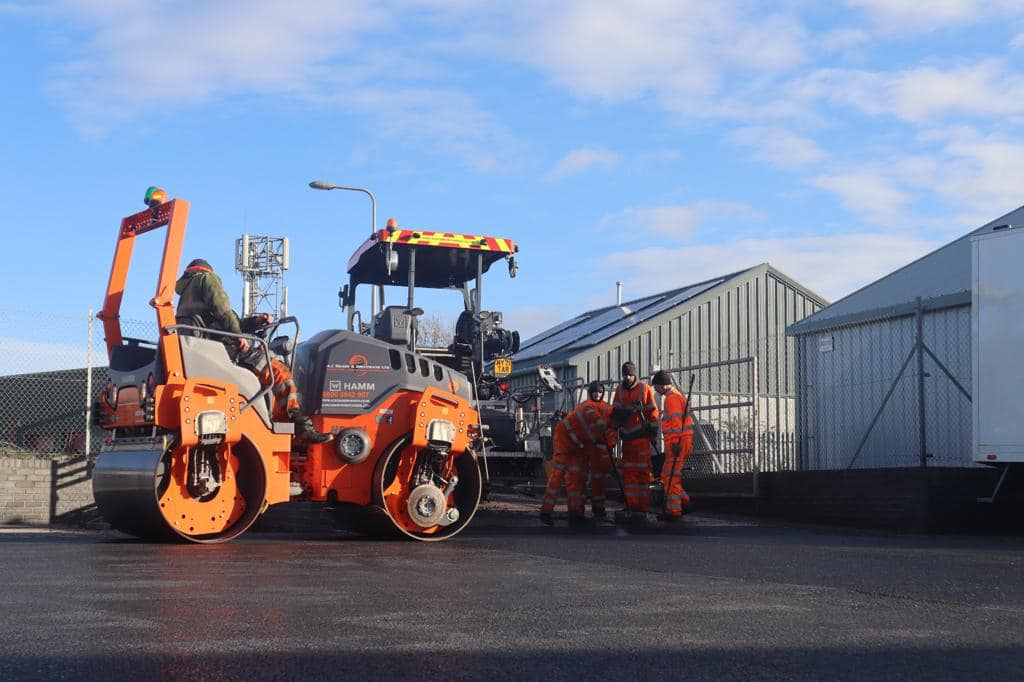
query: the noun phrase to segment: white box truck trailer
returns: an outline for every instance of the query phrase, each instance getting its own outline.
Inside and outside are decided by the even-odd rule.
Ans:
[[[973,458],[976,462],[999,465],[1024,462],[1024,227],[1006,227],[972,238],[972,408]]]

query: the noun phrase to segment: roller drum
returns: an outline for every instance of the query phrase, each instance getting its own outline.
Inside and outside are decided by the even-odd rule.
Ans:
[[[115,529],[146,540],[182,540],[199,543],[220,543],[236,537],[252,525],[264,506],[266,495],[266,474],[257,450],[244,438],[242,443],[218,449],[219,486],[214,490],[197,497],[185,482],[189,475],[187,461],[194,453],[170,443],[167,448],[106,450],[101,453],[93,472],[94,499],[102,516]]]
[[[157,500],[157,483],[162,477],[164,451],[160,449],[146,450],[122,450],[102,452],[93,470],[93,491],[96,504],[103,518],[115,529],[143,539],[170,539],[175,536],[160,513]]]

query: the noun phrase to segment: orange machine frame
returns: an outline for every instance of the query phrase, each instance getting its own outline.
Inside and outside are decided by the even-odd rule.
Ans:
[[[97,317],[102,321],[109,358],[114,348],[124,343],[119,313],[130,265],[135,237],[165,226],[167,230],[155,296],[150,300],[150,304],[156,311],[160,340],[159,346],[167,378],[179,379],[184,376],[180,342],[177,334],[170,334],[165,330],[176,323],[173,298],[190,205],[187,200],[174,199],[165,203],[129,216],[122,219],[103,306]]]

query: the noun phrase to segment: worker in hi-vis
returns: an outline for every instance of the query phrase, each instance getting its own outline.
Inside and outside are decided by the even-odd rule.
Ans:
[[[660,369],[653,377],[654,390],[665,398],[661,415],[661,431],[663,435],[665,453],[665,462],[661,474],[665,497],[665,508],[661,520],[668,522],[676,522],[682,518],[683,510],[690,505],[690,499],[682,485],[682,471],[686,460],[692,452],[694,429],[692,417],[689,413],[687,403],[688,398],[679,390],[673,386],[670,374]]]
[[[652,441],[657,438],[659,413],[652,388],[638,379],[635,363],[628,361],[622,365],[622,381],[615,391],[612,402],[612,425],[617,431],[617,436],[621,446],[621,463],[619,468],[626,504],[626,513],[618,519],[638,524],[646,523],[650,500]]]
[[[603,420],[593,420],[591,416],[594,412],[587,405],[588,400],[561,418],[555,426],[553,437],[553,455],[550,472],[541,508],[540,520],[547,525],[551,525],[554,506],[563,483],[566,489],[569,524],[573,526],[584,525],[584,497],[586,485],[588,449],[595,447],[606,438],[607,425]]]
[[[612,466],[611,453],[615,443],[614,432],[609,429],[612,409],[611,405],[603,400],[604,388],[599,381],[590,382],[587,390],[588,398],[577,409],[586,423],[595,442],[586,444],[586,468],[589,473],[591,506],[594,518],[601,519],[606,517],[606,477]]]

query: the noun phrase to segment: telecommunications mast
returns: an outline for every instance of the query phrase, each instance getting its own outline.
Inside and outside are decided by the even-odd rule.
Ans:
[[[236,242],[236,271],[241,275],[243,282],[243,304],[242,316],[244,317],[260,312],[268,312],[276,319],[287,316],[287,287],[284,283],[284,273],[289,267],[289,245],[287,237],[281,238],[243,234]]]

